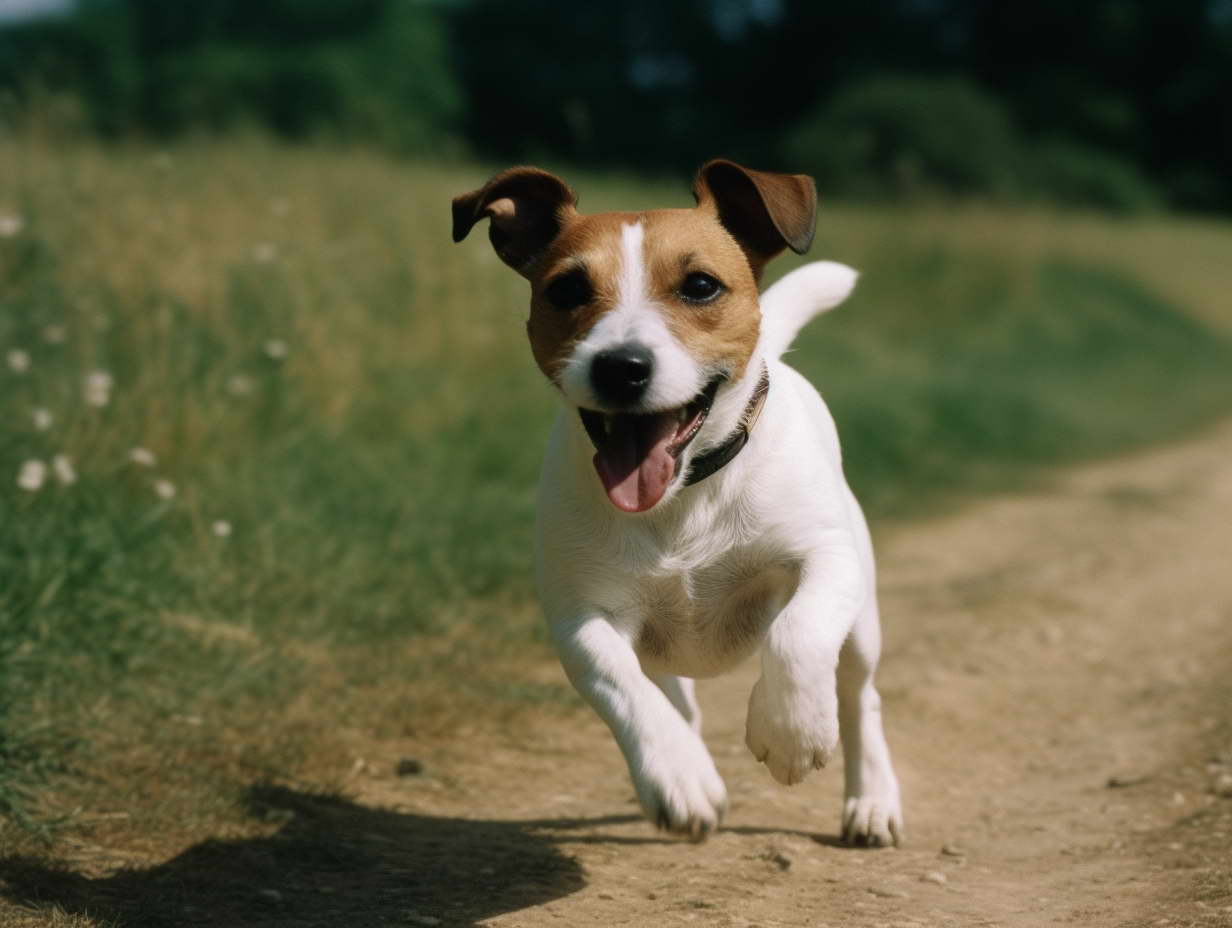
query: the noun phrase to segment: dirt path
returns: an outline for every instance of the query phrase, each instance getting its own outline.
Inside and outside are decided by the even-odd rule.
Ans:
[[[1068,473],[1046,491],[972,504],[952,516],[903,528],[878,542],[887,643],[881,679],[889,736],[905,791],[908,842],[901,850],[848,850],[837,843],[842,772],[826,770],[791,790],[777,785],[743,748],[744,707],[754,676],[752,665],[702,688],[706,737],[732,796],[727,827],[701,847],[660,838],[639,816],[619,753],[603,726],[588,714],[563,721],[547,711],[496,735],[459,732],[449,742],[374,743],[344,802],[281,789],[253,790],[249,804],[270,824],[266,834],[198,844],[171,859],[94,877],[8,871],[9,897],[44,899],[43,910],[0,922],[24,925],[330,925],[797,926],[1232,926],[1232,799],[1214,794],[1222,776],[1232,782],[1232,422],[1188,443]],[[398,777],[391,771],[404,755],[423,759],[423,774]],[[74,916],[47,915],[53,904]]]
[[[707,738],[733,803],[726,829],[702,847],[661,840],[638,818],[619,753],[598,721],[509,733],[507,743],[477,756],[470,748],[440,757],[451,783],[429,803],[434,810],[492,820],[571,819],[529,829],[577,863],[585,883],[556,899],[544,880],[522,879],[511,888],[477,873],[472,891],[493,904],[491,926],[573,925],[892,926],[904,925],[1232,925],[1232,798],[1217,798],[1212,786],[1232,768],[1232,427],[1225,426],[1187,444],[1073,472],[1045,492],[981,502],[943,519],[909,526],[879,541],[887,644],[881,678],[889,735],[907,800],[908,842],[898,851],[851,850],[836,845],[842,775],[827,770],[792,789],[777,786],[743,747],[744,708],[756,668],[707,683],[701,693]],[[363,798],[416,806],[401,780],[367,785]],[[550,898],[523,908],[519,892]],[[416,913],[451,923],[449,910]]]

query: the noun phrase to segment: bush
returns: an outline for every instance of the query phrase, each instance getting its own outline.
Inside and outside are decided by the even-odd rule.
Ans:
[[[877,77],[853,84],[839,92],[800,124],[787,140],[788,155],[794,163],[814,172],[825,189],[863,197],[908,196],[932,193],[955,195],[1002,195],[1012,192],[1017,185],[1018,140],[1010,118],[999,102],[962,78]]]
[[[1027,171],[1034,190],[1041,197],[1074,205],[1088,206],[1123,213],[1140,212],[1159,207],[1161,200],[1156,191],[1130,163],[1092,148],[1068,141],[1050,140],[1037,145],[1031,152]]]
[[[1162,199],[1130,162],[1106,152],[1064,140],[1024,141],[1004,105],[969,82],[958,78],[877,77],[848,86],[807,118],[788,136],[787,153],[792,163],[815,174],[823,189],[840,195],[871,199],[944,195],[1004,199],[1037,199],[1126,213],[1157,207]]]

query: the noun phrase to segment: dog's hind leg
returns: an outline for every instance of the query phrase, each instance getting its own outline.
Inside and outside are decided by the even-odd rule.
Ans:
[[[874,674],[880,654],[881,636],[875,596],[869,602],[856,622],[840,653],[837,677],[840,729],[845,769],[845,798],[843,816],[843,837],[848,843],[875,845],[900,844],[903,830],[900,794],[883,731],[879,695],[874,685]]]
[[[650,678],[663,692],[693,730],[700,735],[702,718],[700,707],[695,695],[695,684],[693,679],[669,674],[650,674]]]

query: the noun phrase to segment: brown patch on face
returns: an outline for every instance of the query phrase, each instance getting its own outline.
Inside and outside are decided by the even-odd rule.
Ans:
[[[662,308],[670,332],[703,369],[726,373],[733,381],[742,378],[759,339],[760,313],[757,282],[742,249],[708,208],[657,211],[646,214],[644,242],[649,297]],[[681,292],[689,274],[704,273],[720,282],[722,289],[714,298],[704,302],[690,301]]]
[[[703,369],[726,373],[732,380],[742,378],[758,340],[760,315],[756,280],[744,251],[718,221],[716,210],[705,205],[696,208],[578,216],[568,223],[531,272],[532,300],[527,329],[535,361],[551,381],[559,383],[560,372],[574,349],[606,312],[616,309],[620,298],[618,283],[622,267],[622,231],[625,224],[642,224],[645,297],[659,308],[672,335]],[[687,277],[694,273],[705,273],[722,283],[722,292],[707,302],[690,302],[680,291]],[[577,277],[582,275],[589,286],[589,299],[575,305],[554,305],[551,297],[565,294],[568,304],[579,296]],[[571,274],[576,278],[553,289],[557,282]]]
[[[618,301],[617,281],[621,265],[621,228],[626,223],[638,221],[638,213],[606,213],[592,216],[578,216],[566,225],[548,250],[536,264],[530,277],[532,288],[531,311],[527,326],[528,336],[536,363],[549,379],[558,384],[561,369],[575,347],[606,312],[616,309]],[[579,305],[570,307],[555,306],[548,296],[553,283],[566,274],[583,274],[591,289],[591,299]]]

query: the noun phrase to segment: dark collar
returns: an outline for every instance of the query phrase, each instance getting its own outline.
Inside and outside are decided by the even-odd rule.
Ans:
[[[699,455],[692,460],[684,485],[689,486],[696,484],[717,472],[732,460],[744,447],[748,441],[750,432],[757,420],[764,405],[769,386],[768,368],[763,365],[762,373],[735,430],[719,445]]]

